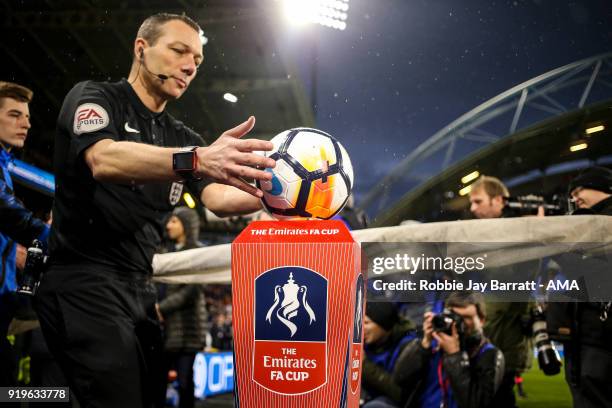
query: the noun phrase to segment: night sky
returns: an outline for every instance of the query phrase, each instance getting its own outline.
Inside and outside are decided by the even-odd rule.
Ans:
[[[605,1],[572,2],[548,0],[507,1],[407,0],[351,0],[347,30],[339,31],[320,27],[290,32],[284,43],[287,52],[291,52],[302,67],[307,91],[311,87],[309,73],[312,62],[312,41],[316,40],[318,53],[317,126],[337,137],[347,149],[354,163],[356,180],[355,189],[357,201],[409,152],[441,128],[478,105],[506,90],[527,80],[568,63],[610,51],[612,40],[612,3]],[[421,177],[435,175],[441,169],[424,166]]]

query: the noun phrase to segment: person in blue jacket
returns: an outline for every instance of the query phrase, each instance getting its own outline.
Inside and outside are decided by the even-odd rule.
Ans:
[[[362,384],[363,393],[367,401],[364,407],[371,408],[396,407],[403,406],[404,394],[400,386],[393,381],[392,375],[399,356],[404,347],[416,337],[416,331],[411,322],[400,317],[394,304],[389,302],[367,302],[364,323],[364,345],[365,357],[363,363]]]
[[[10,386],[16,384],[16,365],[11,346],[7,338],[8,327],[13,317],[17,301],[15,292],[17,288],[16,271],[16,243],[29,247],[34,239],[45,240],[48,234],[49,228],[44,222],[35,218],[13,194],[13,184],[9,171],[9,166],[13,159],[12,149],[23,147],[30,127],[29,104],[33,94],[29,89],[14,83],[0,81],[0,254],[1,258],[0,271],[0,368],[0,386]]]

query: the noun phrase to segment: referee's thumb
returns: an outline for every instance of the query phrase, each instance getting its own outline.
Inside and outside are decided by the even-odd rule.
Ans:
[[[235,127],[224,132],[224,134],[235,138],[240,138],[245,135],[251,131],[255,124],[255,117],[251,115],[248,119]]]

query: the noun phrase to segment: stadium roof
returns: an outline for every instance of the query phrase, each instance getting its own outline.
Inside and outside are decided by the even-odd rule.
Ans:
[[[373,226],[393,225],[408,219],[427,221],[454,219],[461,217],[467,205],[467,199],[458,195],[459,191],[468,186],[470,182],[461,183],[461,178],[475,171],[502,178],[518,194],[525,183],[537,181],[526,193],[549,194],[552,187],[552,175],[576,170],[598,160],[605,164],[612,154],[610,131],[612,124],[612,52],[572,63],[543,74],[510,89],[471,110],[437,132],[419,146],[370,191],[362,203],[362,207],[377,214]],[[417,176],[426,161],[440,165],[441,173],[420,181]],[[571,152],[569,146],[587,142],[586,149]],[[586,135],[586,129],[602,124],[604,130]],[[390,207],[386,207],[388,199],[402,197]]]
[[[460,195],[459,191],[470,184],[461,182],[462,178],[476,171],[480,174],[495,176],[503,180],[509,188],[512,196],[533,194],[551,198],[555,194],[565,194],[571,177],[578,169],[586,167],[593,163],[612,165],[612,99],[550,119],[523,130],[481,149],[418,186],[402,197],[391,209],[380,214],[373,226],[396,225],[405,220],[432,221],[450,220],[467,217],[468,201],[467,195]],[[572,152],[569,148],[586,142],[587,148]],[[585,131],[600,126],[605,126],[603,130],[587,135]]]

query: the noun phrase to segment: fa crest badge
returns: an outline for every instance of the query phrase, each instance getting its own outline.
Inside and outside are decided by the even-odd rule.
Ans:
[[[313,391],[327,382],[327,317],[328,296],[327,279],[314,271],[301,267],[294,266],[271,269],[258,276],[255,281],[255,298],[254,302],[255,316],[254,363],[253,380],[270,391],[288,395],[301,394]]]
[[[178,182],[173,182],[171,185],[169,195],[169,201],[171,205],[176,205],[180,200],[183,189],[183,184]]]

